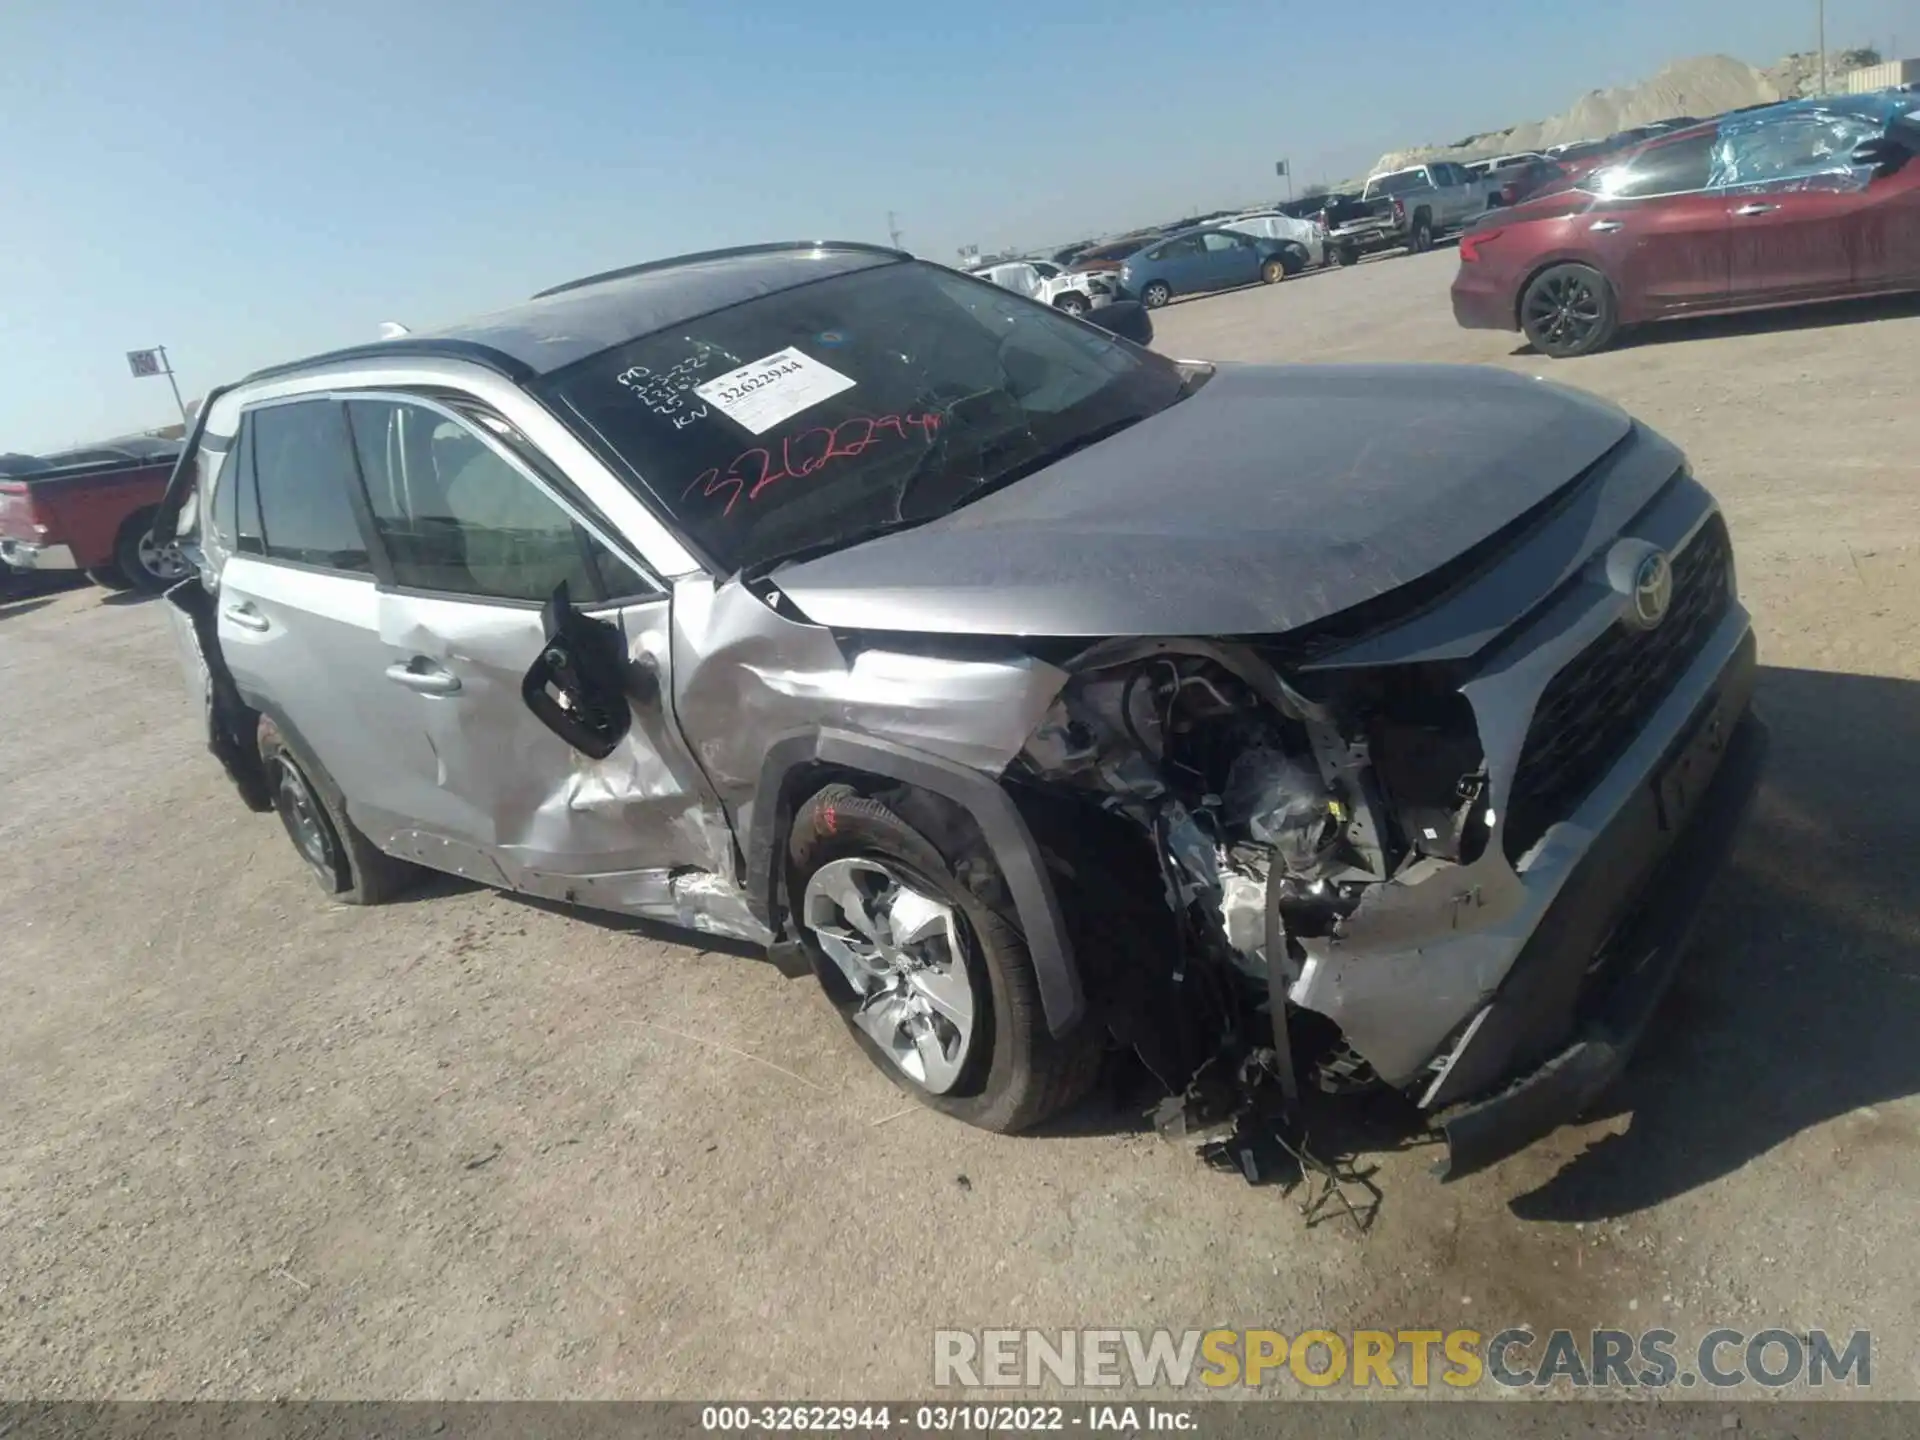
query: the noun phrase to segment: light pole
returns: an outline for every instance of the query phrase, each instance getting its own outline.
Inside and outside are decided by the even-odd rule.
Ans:
[[[1826,96],[1828,88],[1827,57],[1824,26],[1825,0],[1817,0],[1817,12],[1819,59],[1819,95]]]

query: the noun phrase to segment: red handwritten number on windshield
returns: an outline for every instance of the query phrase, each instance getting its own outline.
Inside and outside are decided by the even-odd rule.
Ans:
[[[683,491],[683,500],[697,491],[706,496],[728,495],[722,514],[727,516],[742,499],[750,503],[776,481],[809,477],[836,460],[855,457],[888,434],[905,440],[915,428],[929,442],[938,430],[942,417],[936,413],[907,414],[849,418],[830,428],[818,426],[789,436],[776,448],[754,447],[741,453],[723,469],[716,467],[705,470]]]

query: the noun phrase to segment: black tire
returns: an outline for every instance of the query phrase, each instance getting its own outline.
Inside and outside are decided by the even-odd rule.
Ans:
[[[1523,334],[1536,351],[1551,358],[1572,358],[1602,349],[1614,339],[1619,329],[1617,298],[1605,276],[1592,268],[1575,262],[1550,266],[1532,278],[1522,292],[1518,316]]]
[[[1069,291],[1060,295],[1052,302],[1054,307],[1067,314],[1077,317],[1084,316],[1091,307],[1087,298],[1079,293]]]
[[[1148,283],[1143,289],[1141,295],[1141,302],[1147,309],[1156,309],[1165,306],[1172,297],[1171,289],[1166,282],[1157,280]]]
[[[150,539],[154,510],[146,509],[129,516],[120,529],[115,542],[115,566],[127,578],[129,587],[150,594],[160,593],[182,578],[184,574],[169,574],[152,567],[143,551]]]
[[[1412,252],[1422,254],[1430,252],[1433,248],[1435,238],[1430,216],[1423,211],[1415,214],[1410,239],[1410,248]]]
[[[1262,262],[1260,277],[1263,283],[1270,285],[1283,282],[1292,271],[1280,256],[1276,255]]]
[[[831,1002],[869,1059],[905,1092],[942,1113],[992,1132],[1012,1133],[1033,1127],[1082,1099],[1097,1081],[1104,1048],[1101,1028],[1084,1020],[1069,1034],[1056,1038],[1047,1028],[1030,954],[1020,930],[954,877],[953,868],[930,841],[884,805],[845,786],[831,786],[812,797],[796,817],[788,839],[789,893],[796,908],[812,874],[831,861],[856,857],[878,859],[953,906],[961,920],[966,964],[975,1002],[975,1035],[959,1081],[945,1093],[932,1094],[902,1072],[852,1019],[854,992],[804,922],[795,918],[810,960]]]
[[[263,716],[259,728],[259,751],[272,793],[274,807],[296,851],[313,874],[323,893],[347,905],[376,905],[395,898],[419,880],[421,868],[381,852],[346,816],[331,784],[320,778],[317,765],[297,754],[271,720]]]
[[[1355,250],[1351,246],[1342,245],[1333,247],[1333,258],[1336,265],[1343,268],[1355,265],[1359,258]]]
[[[102,588],[117,592],[124,592],[134,588],[134,581],[121,571],[116,563],[105,566],[85,568],[84,572],[88,579]]]

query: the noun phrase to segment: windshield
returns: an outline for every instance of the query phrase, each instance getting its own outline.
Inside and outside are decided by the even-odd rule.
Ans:
[[[757,298],[590,357],[547,378],[541,389],[555,410],[651,497],[722,572],[764,568],[782,557],[845,544],[875,532],[933,518],[1069,450],[1154,413],[1181,398],[1184,379],[1171,362],[1005,291],[926,263],[877,266]]]

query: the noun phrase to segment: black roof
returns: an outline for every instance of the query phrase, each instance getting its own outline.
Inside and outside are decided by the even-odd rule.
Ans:
[[[614,346],[730,306],[827,277],[912,259],[906,252],[855,242],[791,242],[704,252],[654,261],[579,279],[545,290],[526,302],[445,327],[324,353],[255,372],[248,380],[276,377],[340,361],[403,356],[453,358],[480,364],[522,383]]]

